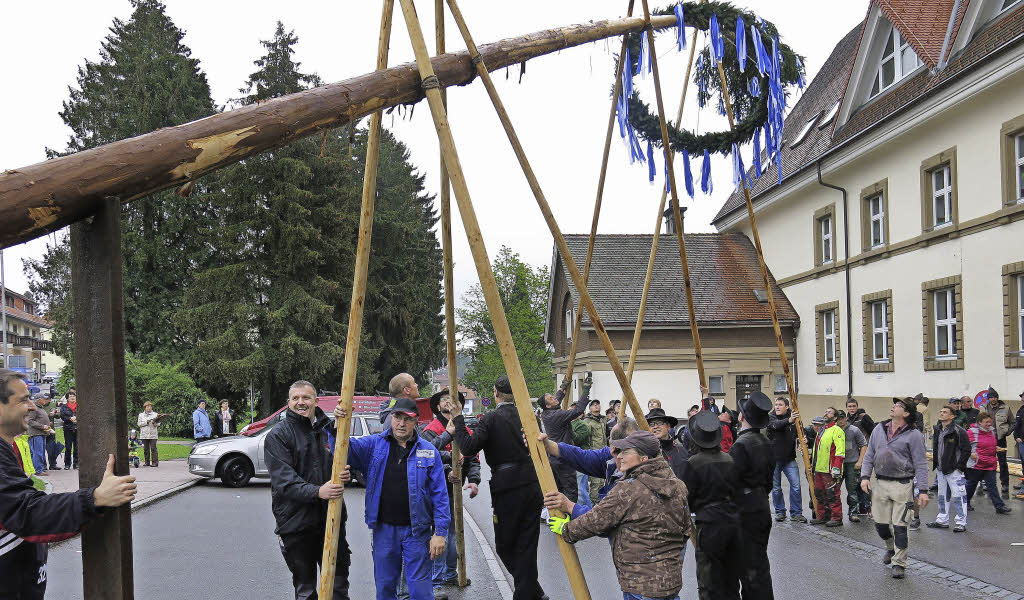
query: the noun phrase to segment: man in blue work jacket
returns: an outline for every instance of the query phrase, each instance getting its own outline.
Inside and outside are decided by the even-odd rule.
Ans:
[[[443,553],[450,520],[449,504],[443,464],[437,449],[416,434],[418,410],[414,399],[399,397],[391,407],[391,428],[379,434],[350,439],[349,465],[366,474],[365,519],[367,525],[373,532],[373,558],[377,600],[396,600],[399,575],[404,565],[411,600],[433,600],[431,562]]]

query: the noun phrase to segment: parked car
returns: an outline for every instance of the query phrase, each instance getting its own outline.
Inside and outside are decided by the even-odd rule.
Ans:
[[[194,445],[188,459],[189,473],[208,478],[219,478],[227,487],[241,487],[247,485],[252,478],[269,478],[269,473],[264,454],[264,444],[268,433],[286,417],[284,411],[279,411],[270,417],[255,431],[250,430],[242,434],[217,438]],[[376,413],[352,415],[351,438],[380,432],[383,428]],[[365,479],[361,473],[353,472],[353,483],[362,484]],[[333,406],[326,413],[333,419]],[[324,407],[324,403],[319,403],[320,408]]]

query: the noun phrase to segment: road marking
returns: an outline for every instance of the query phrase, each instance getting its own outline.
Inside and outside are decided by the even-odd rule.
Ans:
[[[500,564],[482,531],[477,524],[468,510],[464,509],[464,523],[468,524],[482,550],[485,559],[492,574],[493,579],[501,594],[503,600],[512,600],[513,594],[512,587],[504,575]]]

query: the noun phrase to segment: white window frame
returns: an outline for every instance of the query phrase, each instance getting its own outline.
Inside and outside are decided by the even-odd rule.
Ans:
[[[718,375],[720,376],[710,376],[708,379],[709,394],[713,396],[720,396],[725,394],[724,380],[724,376]],[[716,382],[718,387],[716,392]]]
[[[883,194],[878,194],[868,198],[869,224],[869,237],[871,248],[878,248],[886,244],[885,233],[885,211]],[[878,226],[878,240],[875,239],[875,226],[876,222]],[[875,206],[877,203],[877,212],[875,212]]]
[[[834,233],[834,227],[831,215],[819,218],[819,232],[821,236],[821,240],[822,264],[829,264],[833,262],[835,253],[833,245]]]
[[[888,311],[889,309],[887,300],[881,300],[870,303],[872,330],[872,344],[873,352],[872,361],[875,363],[888,363],[890,359],[888,352],[889,329],[888,326]],[[881,317],[880,322],[876,318],[877,314],[875,308],[881,306]],[[879,356],[879,349],[881,349],[881,356]]]
[[[936,168],[929,172],[929,179],[932,190],[931,198],[932,204],[932,224],[934,230],[952,225],[953,221],[952,209],[953,207],[952,194],[951,165],[947,163]],[[935,209],[938,202],[942,202],[947,221],[938,222],[938,213]],[[936,189],[935,184],[935,175],[942,172],[944,187]]]
[[[1014,136],[1014,179],[1016,183],[1015,191],[1017,196],[1016,203],[1024,203],[1024,132]]]
[[[788,384],[786,378],[784,374],[776,374],[774,377],[774,385],[773,389],[774,393],[788,393]]]
[[[823,355],[824,364],[828,366],[833,366],[837,364],[836,354],[837,350],[836,345],[836,331],[835,310],[832,309],[821,312],[822,321]]]
[[[893,52],[882,56],[878,60],[876,77],[869,97],[874,97],[895,85],[909,74],[921,66],[922,62],[917,54],[903,38],[895,27],[891,27],[880,52],[884,53],[889,41],[893,41]],[[890,60],[893,60],[893,79],[887,86],[883,80],[883,65]],[[902,57],[905,50],[912,53],[914,57],[913,65],[904,70]]]
[[[574,329],[575,323],[575,306],[571,304],[566,310],[566,339],[570,342],[572,339],[572,334]]]
[[[1020,274],[1016,276],[1017,285],[1018,305],[1017,323],[1018,329],[1018,352],[1024,356],[1024,274]]]
[[[956,347],[957,323],[957,316],[955,312],[955,288],[936,289],[933,294],[934,312],[934,327],[935,341],[934,346],[936,360],[954,360],[958,359]],[[946,340],[949,353],[945,354],[940,353],[940,339]],[[947,319],[939,319],[939,312],[940,303],[945,304]]]

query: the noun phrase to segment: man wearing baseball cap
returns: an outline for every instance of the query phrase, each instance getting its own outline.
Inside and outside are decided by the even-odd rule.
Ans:
[[[866,493],[872,493],[872,516],[879,536],[885,541],[887,548],[883,563],[892,565],[892,578],[904,579],[909,547],[908,518],[914,511],[913,485],[914,477],[923,482],[928,482],[928,462],[926,457],[924,434],[915,428],[916,406],[912,398],[894,398],[891,413],[891,419],[878,424],[872,433],[863,461],[861,472],[861,488]],[[922,509],[928,504],[929,497],[926,491],[917,495],[917,501]],[[876,478],[873,486],[871,481],[873,473]]]

